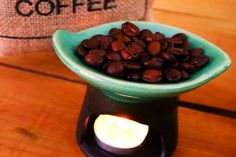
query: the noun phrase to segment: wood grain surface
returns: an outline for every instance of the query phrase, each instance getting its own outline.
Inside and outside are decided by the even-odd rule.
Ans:
[[[81,106],[86,90],[86,83],[65,67],[59,60],[54,53],[39,52],[34,54],[7,56],[0,58],[0,157],[85,157],[76,143],[75,136],[75,129]],[[211,81],[207,84],[191,92],[184,94],[180,97],[182,101],[193,103],[193,107],[188,108],[180,106],[178,110],[179,120],[179,142],[174,157],[236,157],[236,151],[236,108],[236,77],[235,64],[233,64],[229,70],[217,78]],[[205,1],[193,0],[157,0],[152,10],[153,20],[162,23],[173,25],[187,30],[197,34],[205,38],[218,46],[227,52],[234,63],[236,60],[236,49],[235,45],[236,37],[236,0],[209,0]],[[232,114],[231,118],[223,115],[228,111]],[[203,105],[203,109],[196,105],[194,103]],[[212,112],[215,110],[219,112]]]

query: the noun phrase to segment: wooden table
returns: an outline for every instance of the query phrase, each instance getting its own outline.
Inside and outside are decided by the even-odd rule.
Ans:
[[[86,83],[67,69],[52,52],[50,53],[43,53],[9,56],[0,58],[0,157],[85,157],[76,144],[75,135],[76,124],[80,109],[86,89]],[[236,157],[236,151],[236,66],[233,64],[231,68],[226,72],[206,85],[191,92],[182,95],[180,98],[184,102],[180,104],[179,110],[179,142],[174,157]],[[233,62],[236,61],[236,0],[209,0],[205,1],[201,0],[158,0],[155,4],[152,10],[154,20],[163,23],[174,25],[197,34],[207,39],[220,47],[229,54]]]

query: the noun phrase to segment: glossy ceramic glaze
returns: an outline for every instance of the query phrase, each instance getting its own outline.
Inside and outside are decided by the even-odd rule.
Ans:
[[[226,70],[231,65],[231,60],[225,52],[206,40],[198,36],[181,29],[174,27],[158,23],[154,23],[138,21],[130,21],[135,24],[141,29],[149,29],[155,32],[160,32],[164,34],[168,37],[181,32],[186,33],[191,47],[200,47],[204,49],[204,53],[210,57],[210,63],[206,66],[192,75],[190,79],[176,83],[155,83],[157,84],[140,83],[128,81],[111,77],[91,68],[84,64],[82,60],[78,59],[75,55],[75,51],[80,42],[97,34],[102,34],[106,35],[111,28],[120,28],[123,21],[120,22],[110,23],[98,26],[75,33],[59,30],[54,33],[53,38],[53,45],[56,52],[58,56],[64,64],[74,72],[84,79],[90,84],[95,87],[99,89],[105,94],[110,97],[116,100],[125,102],[134,103],[157,99],[164,97],[171,97],[176,96],[180,94],[194,89],[203,85],[217,76]]]

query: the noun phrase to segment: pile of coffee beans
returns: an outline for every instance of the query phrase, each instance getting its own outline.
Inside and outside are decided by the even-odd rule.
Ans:
[[[202,48],[189,48],[189,44],[187,37],[184,33],[179,33],[170,38],[159,32],[154,33],[147,29],[140,30],[137,26],[129,22],[122,23],[122,29],[114,28],[110,30],[108,35],[96,35],[89,39],[84,40],[78,47],[76,51],[76,54],[79,58],[84,60],[84,63],[91,67],[104,72],[105,73],[112,76],[128,80],[151,83],[162,82],[176,82],[187,79],[197,70],[205,66],[209,61],[209,57],[204,54]]]

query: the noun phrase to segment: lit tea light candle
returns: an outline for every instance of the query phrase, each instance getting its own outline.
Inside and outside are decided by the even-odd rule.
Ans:
[[[100,147],[109,152],[111,152],[117,154],[128,154],[134,152],[137,148],[141,146],[147,135],[149,130],[149,126],[124,118],[111,115],[101,115],[95,120],[94,125],[94,130],[97,142]]]

